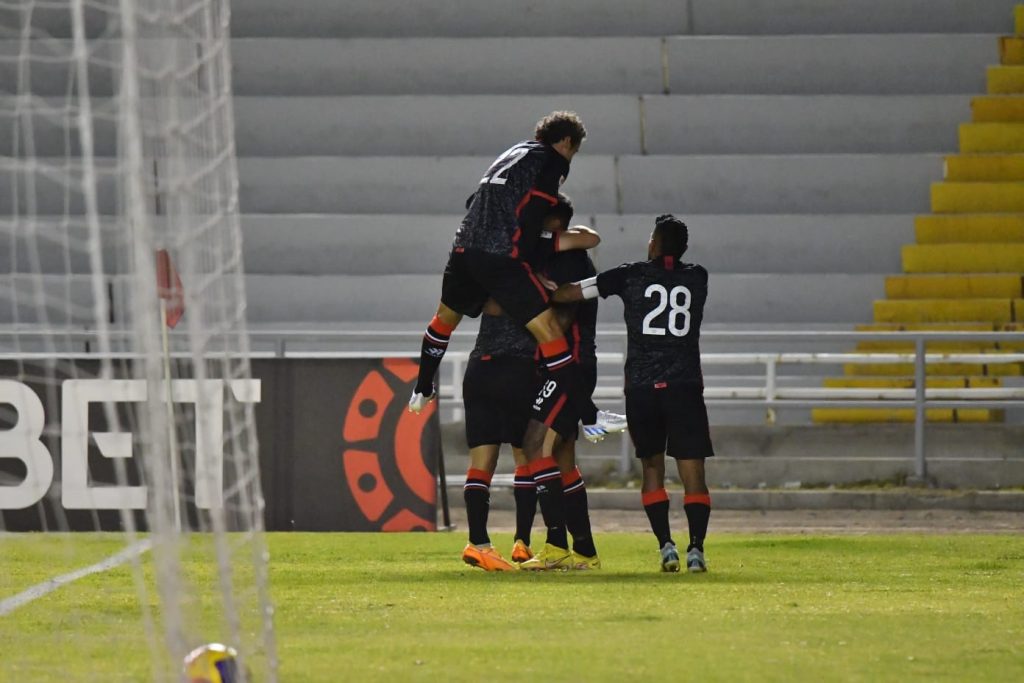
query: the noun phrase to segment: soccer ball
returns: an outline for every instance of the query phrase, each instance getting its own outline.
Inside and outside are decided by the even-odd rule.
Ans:
[[[240,679],[239,673],[238,654],[234,648],[218,643],[211,643],[196,648],[185,657],[184,664],[184,671],[187,683],[237,683]]]

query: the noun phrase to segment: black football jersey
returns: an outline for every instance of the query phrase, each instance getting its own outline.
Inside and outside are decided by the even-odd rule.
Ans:
[[[488,356],[493,357],[508,357],[534,359],[537,347],[537,343],[530,332],[507,315],[498,316],[483,314],[480,319],[480,326],[474,347],[470,354],[470,358],[477,359]]]
[[[574,345],[574,354],[581,363],[596,363],[596,332],[598,304],[597,300],[587,300],[569,306],[575,306],[575,321],[569,333]],[[588,278],[596,274],[596,268],[585,250],[577,249],[556,253],[546,262],[546,276],[559,285]]]
[[[625,371],[626,388],[649,386],[660,387],[672,384],[703,384],[700,362],[699,335],[707,295],[708,273],[701,265],[679,263],[670,256],[642,262],[627,263],[597,275],[598,290],[601,297],[617,295],[623,299],[628,339]]]
[[[569,174],[569,162],[551,147],[536,141],[523,141],[508,149],[489,166],[468,206],[468,210],[456,234],[453,247],[479,250],[495,254],[525,259],[535,247],[540,231],[540,225],[524,226],[520,215],[532,198],[538,197],[552,206],[556,205],[559,186]]]

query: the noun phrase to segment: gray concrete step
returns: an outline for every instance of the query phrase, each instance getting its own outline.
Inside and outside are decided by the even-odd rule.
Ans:
[[[690,0],[693,32],[704,34],[826,34],[849,33],[926,33],[1011,32],[1014,0],[856,0],[770,0]]]
[[[251,274],[366,275],[385,273],[437,275],[444,266],[461,215],[344,214],[248,214],[241,216],[246,271]],[[900,246],[914,240],[912,215],[681,215],[689,225],[691,246],[685,259],[703,264],[713,273],[890,273],[900,271]],[[86,246],[88,230],[83,218],[39,217],[31,228],[0,218],[0,239],[16,246],[12,258],[0,260],[0,272],[30,272],[38,268],[42,273],[88,273],[91,267]],[[647,240],[655,215],[588,215],[580,211],[573,221],[594,227],[602,234],[603,243],[590,254],[601,269],[645,258]],[[118,273],[126,267],[117,250],[125,245],[110,217],[102,218],[105,272]]]
[[[960,95],[806,95],[802,96],[742,95],[667,96],[597,95],[528,96],[465,96],[404,95],[328,97],[235,97],[236,145],[241,156],[435,156],[496,154],[495,141],[531,137],[534,123],[553,109],[571,109],[580,113],[588,129],[587,154],[655,154],[874,153],[955,152],[959,122],[970,119],[969,97]],[[80,153],[75,111],[62,99],[50,98],[22,106],[21,126],[30,118],[34,154],[48,156]],[[94,100],[93,152],[103,157],[116,154],[117,134],[114,102],[102,97]],[[15,151],[14,99],[0,97],[0,155]],[[24,150],[29,137],[22,126],[17,148]],[[287,122],[289,133],[280,135],[282,122]]]
[[[302,0],[301,9],[271,0],[235,0],[231,5],[231,31],[233,36],[354,37],[385,36],[515,36],[717,34],[945,33],[1010,31],[1014,0],[859,0],[855,4],[844,0],[776,0],[768,4],[761,0],[646,0],[640,6],[613,0],[575,0],[571,3],[530,0],[506,0],[501,3],[482,3],[469,0],[437,0],[427,3],[411,3],[400,0],[350,0],[342,6],[335,0]],[[54,37],[71,37],[70,8],[33,5],[32,26]],[[101,35],[108,26],[108,17],[118,9],[115,0],[95,0],[84,7],[87,36]],[[0,26],[18,27],[25,17],[10,6],[0,8]],[[572,16],[571,26],[566,24],[566,16]]]
[[[450,214],[463,211],[466,198],[475,191],[480,178],[493,159],[493,155],[485,157],[362,157],[357,159],[340,157],[298,157],[290,158],[244,157],[239,159],[240,200],[243,211],[250,213],[379,213]],[[580,155],[574,163],[566,188],[580,204],[594,211],[608,212],[616,210],[615,161],[612,157]],[[508,140],[508,145],[514,144],[519,138]]]
[[[839,213],[916,213],[929,211],[929,185],[941,175],[942,159],[940,155],[850,155],[627,156],[618,159],[622,213],[654,213],[672,211],[694,214]],[[566,184],[566,192],[573,193],[571,177]]]
[[[990,34],[724,37],[624,38],[405,38],[357,39],[241,38],[231,40],[234,94],[311,96],[431,94],[563,95],[574,94],[741,94],[964,94],[985,92],[985,66],[998,60],[996,36]],[[74,91],[73,72],[65,67],[72,48],[71,41],[31,41],[28,59],[31,92],[58,97]],[[120,50],[106,41],[95,41],[89,88],[94,97],[110,96]],[[0,38],[0,94],[17,92],[22,48],[20,41]],[[141,44],[142,58],[157,62],[167,49],[180,50],[190,46],[157,42]]]
[[[582,209],[594,213],[654,214],[664,212],[699,214],[872,214],[921,213],[929,211],[929,186],[941,176],[942,155],[831,155],[607,156],[582,154],[576,158],[564,189]],[[243,157],[238,160],[241,209],[248,213],[349,213],[451,214],[460,212],[493,157]],[[64,159],[41,158],[33,177],[34,214],[82,213],[81,173],[75,165],[66,171]],[[11,214],[17,200],[23,208],[31,187],[23,167],[0,157],[0,182],[16,188],[19,195],[0,193],[0,213]],[[116,186],[111,159],[97,161],[99,212],[113,214],[116,203]]]
[[[676,37],[667,39],[669,92],[679,94],[975,94],[985,92],[985,66],[998,62],[998,43],[996,36],[985,34],[944,35],[877,35],[771,36],[755,38],[698,38]]]
[[[434,311],[440,294],[440,268],[436,275],[409,275],[405,274],[313,276],[285,275],[247,275],[248,320],[254,323],[279,322],[295,323],[351,321],[420,323]],[[708,323],[743,323],[865,322],[871,319],[871,301],[884,295],[884,280],[877,275],[797,274],[744,274],[716,273],[711,276],[705,319]],[[612,323],[622,321],[621,302],[615,297],[601,304],[599,320]]]

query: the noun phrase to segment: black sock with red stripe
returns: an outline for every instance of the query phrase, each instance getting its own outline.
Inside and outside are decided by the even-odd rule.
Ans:
[[[532,528],[536,513],[537,503],[537,487],[528,466],[516,466],[514,478],[514,496],[516,512],[516,528],[514,538],[523,541],[526,545],[530,546]]]
[[[530,470],[536,483],[538,498],[542,514],[547,530],[547,543],[562,548],[568,549],[568,541],[566,528],[563,487],[559,470],[556,462],[551,456],[547,456],[530,463]]]
[[[659,548],[672,541],[669,522],[669,499],[665,489],[661,488],[654,491],[642,493],[642,502],[652,530],[658,541]]]
[[[566,521],[568,530],[573,539],[573,549],[576,553],[588,557],[592,557],[598,554],[593,540],[589,512],[587,494],[585,484],[579,469],[575,467],[573,471],[561,475],[563,490]]]
[[[485,545],[490,544],[487,526],[489,511],[489,488],[492,475],[486,471],[469,468],[467,472],[464,488],[464,497],[469,528],[469,542],[474,545]]]
[[[700,494],[688,494],[684,496],[684,509],[688,520],[690,537],[688,550],[695,548],[703,552],[703,546],[709,523],[711,508],[711,498],[707,492]]]
[[[589,412],[593,403],[590,396],[585,394],[583,378],[580,365],[574,358],[565,337],[544,343],[539,345],[542,361],[548,372],[548,377],[556,383],[567,396],[578,416],[585,415]],[[544,391],[544,385],[540,391]]]
[[[443,322],[436,314],[426,329],[422,343],[418,377],[415,392],[428,396],[434,392],[434,378],[443,357],[449,345],[450,337],[454,327]]]

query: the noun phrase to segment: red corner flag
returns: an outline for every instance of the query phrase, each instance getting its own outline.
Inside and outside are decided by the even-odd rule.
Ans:
[[[156,271],[158,292],[158,297],[166,301],[166,313],[165,322],[168,327],[174,328],[184,314],[184,294],[182,282],[171,261],[168,251],[164,249],[159,249],[156,254]]]

